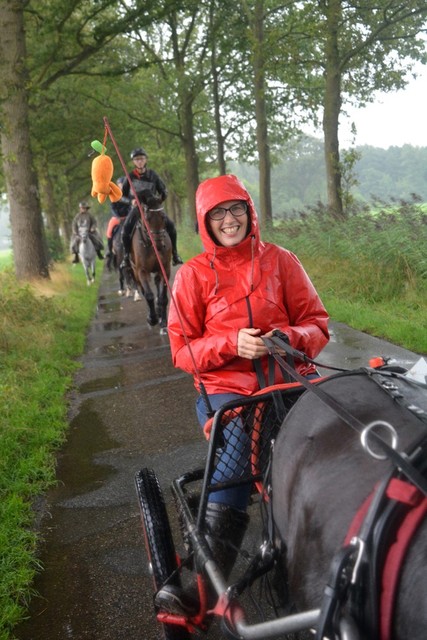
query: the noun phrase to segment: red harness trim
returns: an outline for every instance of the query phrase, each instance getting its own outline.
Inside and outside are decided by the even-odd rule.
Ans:
[[[414,505],[412,501],[408,503],[411,508],[406,515],[401,524],[397,533],[395,542],[389,548],[385,561],[382,578],[382,589],[380,603],[380,636],[381,640],[389,640],[392,636],[392,628],[393,614],[399,580],[405,557],[412,537],[421,523],[427,512],[427,498],[417,489],[411,485],[408,486],[410,490],[415,490],[417,506]],[[409,484],[402,481],[402,484]]]
[[[397,594],[398,585],[405,558],[411,539],[427,513],[427,499],[421,491],[406,481],[393,478],[388,485],[386,492],[388,498],[407,504],[409,508],[396,533],[395,540],[388,549],[384,564],[382,575],[382,587],[380,597],[380,640],[390,640],[392,636],[393,613]],[[353,537],[357,535],[365,518],[375,491],[375,489],[365,500],[354,517],[345,539],[344,546],[348,545]]]

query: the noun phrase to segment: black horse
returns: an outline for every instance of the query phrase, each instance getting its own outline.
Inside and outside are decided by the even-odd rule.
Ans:
[[[322,608],[332,599],[330,586],[325,592],[326,583],[333,584],[331,566],[337,565],[347,533],[363,502],[381,481],[394,473],[389,457],[378,459],[365,450],[367,446],[382,458],[382,451],[369,425],[362,444],[359,431],[376,420],[382,422],[372,429],[388,442],[392,436],[390,425],[396,430],[398,452],[412,453],[416,442],[424,440],[421,451],[412,455],[421,467],[420,475],[425,482],[427,394],[427,386],[415,383],[399,373],[362,370],[332,376],[318,385],[320,392],[324,391],[357,421],[352,426],[331,407],[310,390],[306,391],[285,418],[274,448],[272,476],[274,518],[279,536],[285,545],[285,569],[287,576],[288,597],[292,610],[299,611]],[[396,537],[396,528],[402,516],[397,517],[395,509],[409,509],[383,497],[376,500],[393,515],[396,523],[388,526],[375,524],[378,540],[368,545],[361,557],[360,575],[365,576],[365,584],[359,594],[360,604],[351,615],[353,634],[341,635],[337,632],[332,638],[347,638],[399,640],[424,640],[427,632],[427,522],[424,515],[412,537],[401,567],[399,580],[392,606],[390,620],[383,620],[385,615],[380,595],[369,592],[369,574],[375,584],[375,567],[379,566],[379,583],[390,566],[390,548]],[[425,497],[421,490],[419,498],[425,508]],[[345,580],[341,575],[336,581],[339,587]],[[369,525],[359,516],[366,532]],[[347,593],[358,590],[352,584]],[[401,479],[410,486],[403,472]],[[385,540],[378,534],[384,529]],[[388,590],[387,577],[383,589]],[[372,614],[366,618],[366,610]],[[390,630],[380,632],[381,627]]]
[[[114,269],[119,272],[119,295],[129,297],[133,295],[135,301],[141,300],[133,275],[131,267],[122,267],[121,265],[123,260],[124,252],[123,244],[121,238],[123,225],[125,220],[124,217],[113,230],[112,247],[112,260]]]

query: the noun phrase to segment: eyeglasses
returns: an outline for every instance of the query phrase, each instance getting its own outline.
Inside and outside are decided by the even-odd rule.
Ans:
[[[228,211],[235,217],[239,217],[247,213],[247,203],[243,202],[240,202],[235,204],[228,208],[221,207],[217,207],[208,212],[208,215],[210,219],[218,221],[224,219]]]

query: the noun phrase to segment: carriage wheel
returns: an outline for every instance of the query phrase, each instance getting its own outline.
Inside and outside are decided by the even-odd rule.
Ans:
[[[177,567],[175,549],[163,495],[155,472],[151,469],[144,468],[136,476],[135,482],[141,510],[141,517],[146,547],[154,581],[155,590],[158,590]],[[191,636],[185,628],[171,624],[162,624],[164,640],[191,640]],[[177,573],[168,583],[177,585],[181,584],[179,574]]]

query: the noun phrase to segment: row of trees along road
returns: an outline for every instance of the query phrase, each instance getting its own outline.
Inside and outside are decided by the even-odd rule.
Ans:
[[[210,174],[224,173],[231,158],[258,163],[261,225],[268,226],[272,219],[270,177],[276,149],[292,139],[304,123],[323,121],[328,210],[337,219],[346,215],[342,197],[338,126],[341,112],[348,102],[361,106],[371,99],[374,90],[395,90],[405,85],[415,61],[427,62],[424,39],[427,14],[426,0],[380,0],[361,2],[336,0],[125,0],[0,0],[0,87],[2,172],[1,183],[10,205],[12,240],[17,278],[49,277],[46,228],[50,238],[68,237],[70,220],[79,198],[87,197],[90,171],[90,140],[103,137],[103,119],[106,115],[124,158],[132,147],[142,144],[149,150],[150,161],[169,186],[169,211],[179,223],[183,201],[194,220],[194,194],[200,179]]]

